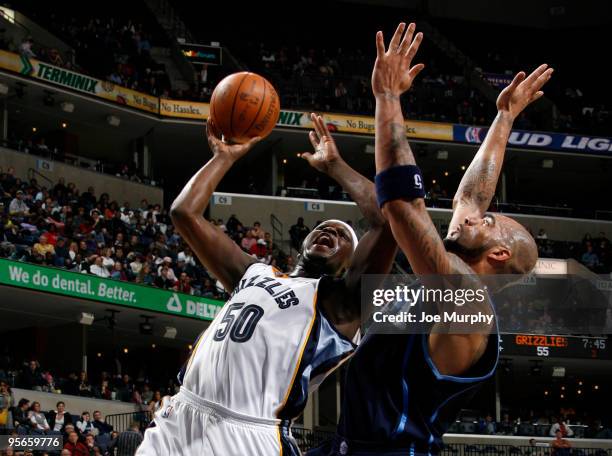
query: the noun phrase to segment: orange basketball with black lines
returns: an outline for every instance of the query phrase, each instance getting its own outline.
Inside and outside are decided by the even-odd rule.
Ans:
[[[249,72],[239,72],[228,76],[218,83],[212,94],[210,108],[210,115],[216,128],[221,132],[225,141],[236,143],[243,143],[256,136],[264,137],[270,134],[278,120],[280,112],[280,102],[277,92],[269,81],[259,75]]]

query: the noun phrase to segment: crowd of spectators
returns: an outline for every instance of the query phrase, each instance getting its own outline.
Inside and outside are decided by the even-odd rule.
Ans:
[[[24,398],[16,399],[10,386],[5,381],[0,381],[0,434],[6,434],[17,437],[32,436],[36,437],[47,436],[62,436],[64,446],[56,451],[42,452],[36,454],[53,454],[63,456],[122,456],[133,455],[137,447],[142,441],[142,424],[147,423],[149,414],[134,414],[136,422],[132,423],[128,429],[118,433],[112,425],[108,423],[102,413],[98,409],[92,412],[83,411],[79,414],[73,414],[64,401],[59,400],[53,410],[43,411],[39,402]],[[10,456],[14,454],[10,449],[0,454]],[[150,404],[155,405],[152,398]]]
[[[141,22],[129,18],[100,14],[88,16],[74,16],[74,10],[62,11],[48,11],[37,4],[29,10],[26,2],[23,7],[28,15],[70,46],[63,52],[27,35],[16,42],[4,33],[0,34],[0,47],[29,58],[34,58],[61,67],[89,75],[125,87],[157,96],[170,96],[171,84],[164,66],[153,59],[151,55],[153,36],[155,32],[150,24],[145,25]]]
[[[48,143],[45,136],[41,134],[37,134],[26,139],[19,138],[11,133],[7,139],[0,141],[0,145],[26,154],[30,154],[69,164],[86,170],[113,175],[135,182],[142,183],[155,186],[163,184],[163,181],[156,181],[142,175],[137,169],[134,163],[121,163],[99,160],[90,159],[80,156],[65,153],[64,150],[52,141]]]
[[[374,101],[371,93],[370,80],[373,58],[359,49],[329,49],[259,43],[245,50],[243,56],[250,70],[257,72],[269,79],[278,90],[284,105],[288,108],[333,112],[344,112],[366,115],[374,115]],[[428,60],[428,65],[420,80],[402,100],[406,115],[413,119],[474,124],[485,124],[492,109],[477,90],[470,86],[461,70],[450,65],[440,56]]]
[[[532,436],[570,438],[574,437],[583,438],[612,439],[612,428],[600,419],[594,417],[589,414],[585,414],[581,417],[577,417],[573,408],[561,410],[572,412],[571,416],[564,413],[558,414],[550,413],[536,413],[531,409],[528,414],[515,413],[513,417],[508,413],[503,413],[500,421],[496,421],[492,414],[484,414],[476,417],[469,413],[462,413],[455,424],[454,432],[475,433],[485,435],[505,435],[509,436],[522,435]]]
[[[565,242],[550,240],[545,230],[541,229],[536,233],[532,233],[538,246],[538,250],[540,258],[572,258],[578,261],[591,270],[596,273],[601,274],[609,273],[612,269],[612,245],[604,232],[600,232],[597,237],[593,237],[588,233],[584,235],[582,241],[578,242]]]
[[[210,298],[223,298],[224,292],[214,278],[210,276],[173,228],[167,210],[143,199],[139,207],[132,207],[127,203],[120,204],[107,194],[96,195],[93,186],[81,193],[74,185],[61,179],[51,188],[42,187],[35,179],[25,181],[14,175],[14,168],[9,168],[6,173],[0,170],[0,257],[67,269],[74,272],[94,274],[101,277],[134,282]],[[283,269],[293,262],[273,244],[271,235],[263,230],[257,221],[247,227],[233,215],[227,220],[210,220],[233,239],[246,251],[261,261]]]

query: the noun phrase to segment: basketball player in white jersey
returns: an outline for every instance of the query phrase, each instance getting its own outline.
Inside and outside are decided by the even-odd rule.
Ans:
[[[249,151],[260,139],[254,139],[244,145],[228,145],[221,141],[211,121],[207,128],[209,144],[214,157],[193,176],[172,205],[171,215],[177,229],[209,271],[233,293],[223,309],[195,344],[190,359],[181,373],[182,387],[178,394],[164,402],[136,455],[211,455],[228,456],[297,455],[299,451],[290,431],[291,421],[300,415],[306,403],[308,392],[318,385],[325,376],[351,355],[355,347],[352,341],[360,325],[360,278],[363,273],[388,273],[397,249],[389,228],[377,206],[373,183],[349,167],[340,156],[334,142],[321,117],[312,114],[315,130],[309,136],[316,153],[302,155],[313,167],[335,179],[348,192],[370,224],[370,229],[359,242],[353,229],[346,223],[336,220],[324,221],[305,238],[295,271],[287,275],[266,264],[259,263],[202,215],[217,185],[235,162]]]

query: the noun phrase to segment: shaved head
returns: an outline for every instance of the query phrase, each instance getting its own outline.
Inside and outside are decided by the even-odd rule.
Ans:
[[[495,274],[527,274],[535,267],[538,256],[537,246],[531,234],[518,222],[506,216],[499,214],[486,214],[481,218],[467,219],[452,236],[448,237],[443,241],[447,250],[456,254],[469,264],[473,265],[486,262],[489,268],[493,268]]]
[[[535,241],[529,232],[519,223],[513,219],[502,215],[497,215],[496,218],[501,228],[500,233],[502,237],[501,240],[505,240],[511,252],[511,258],[505,263],[506,272],[514,274],[527,274],[535,267],[538,257],[538,250]]]

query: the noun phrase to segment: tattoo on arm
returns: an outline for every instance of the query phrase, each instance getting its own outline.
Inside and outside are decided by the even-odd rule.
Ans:
[[[390,148],[393,155],[397,157],[399,153],[410,151],[410,147],[406,137],[406,130],[404,125],[396,123],[390,123],[391,135],[391,139]]]
[[[471,200],[475,201],[477,205],[481,207],[483,211],[487,209],[495,193],[499,168],[495,160],[492,160],[484,163],[475,163],[476,166],[469,168],[463,179],[460,195],[461,199],[466,200]]]

